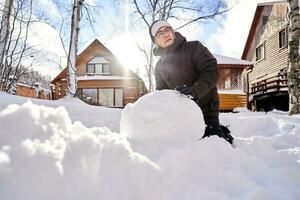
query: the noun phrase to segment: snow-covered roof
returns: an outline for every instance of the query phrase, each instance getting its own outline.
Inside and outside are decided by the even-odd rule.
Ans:
[[[36,87],[32,86],[22,83],[17,83],[17,85],[30,88],[34,88]],[[49,91],[51,90],[40,87],[40,89],[48,92],[48,91],[51,92]],[[39,84],[41,84],[40,82]]]
[[[23,83],[17,83],[17,85],[30,88],[32,88],[34,87]]]
[[[97,75],[93,76],[79,76],[75,79],[80,80],[124,80],[135,79],[131,77],[115,76],[106,76]]]
[[[217,63],[220,64],[235,65],[245,65],[250,66],[254,64],[250,62],[250,61],[238,59],[230,57],[220,55],[216,54],[213,54],[216,59],[217,59]]]

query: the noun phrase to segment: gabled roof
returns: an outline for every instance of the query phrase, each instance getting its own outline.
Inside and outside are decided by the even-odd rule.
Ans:
[[[279,0],[277,1],[268,2],[262,3],[258,3],[256,8],[252,23],[250,29],[246,42],[245,46],[244,47],[243,53],[241,58],[244,59],[246,59],[246,54],[247,56],[248,51],[250,48],[251,43],[253,39],[256,28],[259,22],[260,17],[264,6],[271,6],[278,3],[285,3],[288,1],[284,0]]]
[[[94,45],[99,46],[107,51],[111,56],[116,57],[113,53],[102,44],[98,39],[94,39],[90,44],[81,51],[77,57],[77,60],[79,60],[81,56],[84,56],[85,52],[89,50],[90,47]],[[53,83],[63,78],[66,78],[68,70],[67,67],[61,71],[51,82],[52,83]],[[138,78],[140,79],[140,77],[138,77],[135,73],[130,70],[127,71],[129,71],[133,74]],[[125,70],[127,70],[126,68]]]
[[[78,52],[78,58],[85,53],[85,50],[86,52],[89,48],[90,47],[94,45],[100,46],[101,47],[110,54],[114,56],[112,52],[101,43],[98,39],[94,39],[91,43],[87,44],[89,45],[84,48],[83,49],[79,54]]]
[[[67,67],[59,73],[51,82],[52,83],[53,83],[61,79],[66,77],[67,73]]]

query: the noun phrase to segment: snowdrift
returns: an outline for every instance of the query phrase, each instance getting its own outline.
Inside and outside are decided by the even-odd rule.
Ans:
[[[82,122],[71,120],[68,111],[63,107],[49,107],[37,105],[30,102],[20,105],[11,105],[0,111],[0,199],[18,199],[31,200],[50,199],[73,200],[90,199],[123,200],[158,199],[166,200],[183,199],[195,200],[202,199],[298,199],[300,195],[300,166],[297,162],[298,157],[279,148],[299,148],[300,128],[299,118],[294,118],[292,122],[276,115],[271,123],[267,118],[258,130],[263,131],[276,124],[273,135],[271,131],[261,136],[254,136],[248,137],[250,133],[239,133],[238,120],[242,124],[248,124],[243,121],[246,114],[232,115],[223,118],[223,122],[231,123],[234,134],[239,142],[237,148],[233,149],[225,140],[215,137],[199,140],[204,130],[204,125],[202,113],[195,103],[173,91],[160,91],[145,96],[135,103],[127,106],[122,113],[120,133],[115,133],[105,127],[87,128]],[[272,140],[273,136],[285,138],[285,143],[280,145]],[[270,139],[268,145],[266,137]]]

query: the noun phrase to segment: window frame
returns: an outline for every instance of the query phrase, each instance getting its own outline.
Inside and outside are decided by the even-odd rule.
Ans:
[[[108,63],[103,63],[97,62],[97,63],[92,62],[92,63],[87,62],[86,65],[86,74],[89,75],[110,75],[111,73],[111,65]],[[93,69],[91,73],[89,70],[89,66],[94,66],[92,67]],[[105,67],[106,65],[108,68],[107,72],[104,71]],[[97,73],[97,65],[99,66],[100,64],[100,67],[98,69],[101,69],[99,70],[98,71]],[[96,58],[95,56],[92,60],[95,58]]]
[[[124,88],[120,87],[102,87],[98,88],[78,88],[77,95],[80,99],[88,103],[90,102],[83,100],[84,90],[93,89],[94,89],[98,92],[96,92],[97,96],[97,102],[93,104],[90,105],[93,105],[102,106],[116,108],[124,107],[124,99],[125,95]],[[102,105],[100,103],[100,90],[103,89],[107,89],[112,90],[112,106]],[[116,105],[117,103],[117,96],[116,92],[117,90],[120,91],[122,91],[121,94],[122,99],[121,100],[122,106],[118,105]]]
[[[283,48],[287,47],[287,32],[285,27],[283,30],[279,31],[278,35],[279,33],[278,39],[279,37],[279,43],[278,46],[279,44],[279,49],[283,49]],[[284,40],[283,40],[281,36],[284,35]],[[284,45],[281,43],[284,41]],[[282,34],[283,33],[285,34]]]
[[[260,45],[256,48],[256,62],[258,62],[265,59],[265,47],[264,43]],[[262,53],[260,54],[259,53],[259,49],[262,49]],[[262,57],[260,58],[257,56],[260,55],[262,55]]]
[[[87,63],[86,68],[86,74],[95,74],[95,64],[93,63]],[[89,72],[88,68],[89,70],[89,66],[93,66],[92,69],[93,67],[93,72]]]

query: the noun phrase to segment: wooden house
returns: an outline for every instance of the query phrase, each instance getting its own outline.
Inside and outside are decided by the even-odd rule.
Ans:
[[[247,69],[252,67],[252,63],[248,61],[219,55],[214,53],[214,56],[217,60],[219,72],[219,79],[217,84],[220,101],[220,111],[231,111],[237,107],[247,107],[247,79],[246,75]]]
[[[28,84],[17,83],[16,85],[16,89],[15,94],[19,96],[28,97],[33,98],[44,99],[51,100],[50,91],[46,89],[40,87],[39,84],[36,84],[32,86],[26,85]]]
[[[287,78],[288,56],[288,50],[287,39],[289,34],[288,27],[288,20],[287,15],[288,9],[286,1],[273,1],[275,2],[261,3],[257,5],[255,13],[241,59],[245,59],[254,63],[253,68],[249,69],[248,73],[249,81],[249,104],[252,110],[261,110],[268,111],[273,109],[288,110],[288,91]]]
[[[109,107],[123,107],[128,103],[136,101],[140,96],[144,95],[147,91],[143,81],[133,72],[122,67],[118,62],[116,58],[99,40],[95,39],[92,43],[79,54],[76,61],[77,89],[76,93],[78,97],[87,103],[93,105],[97,105]],[[67,67],[55,78],[51,82],[53,86],[52,89],[53,99],[58,99],[64,97],[67,87]]]

